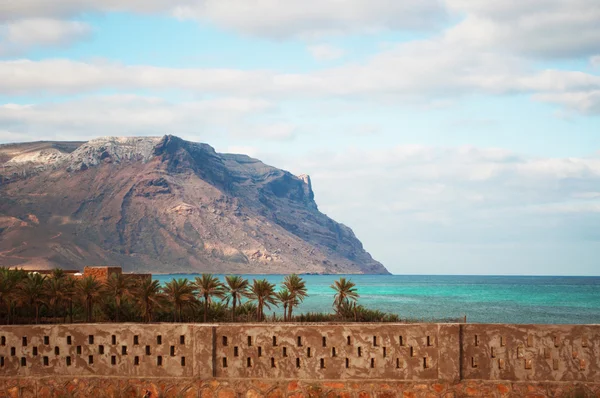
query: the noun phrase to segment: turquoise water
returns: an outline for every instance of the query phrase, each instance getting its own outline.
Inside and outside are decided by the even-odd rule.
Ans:
[[[397,314],[404,318],[427,320],[467,317],[468,322],[493,323],[517,323],[558,324],[581,323],[585,324],[600,323],[600,277],[467,276],[363,275],[347,276],[356,284],[360,295],[359,303],[367,307]],[[307,283],[309,296],[295,313],[312,311],[331,312],[334,293],[330,286],[340,275],[302,275]],[[278,275],[245,275],[247,279],[264,278],[279,285],[284,276]],[[162,282],[183,277],[193,280],[196,275],[155,275],[154,278]]]

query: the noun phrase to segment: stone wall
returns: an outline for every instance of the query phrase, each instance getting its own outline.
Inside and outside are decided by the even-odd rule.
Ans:
[[[60,395],[97,396],[143,396],[147,389],[154,396],[299,396],[395,397],[426,396],[436,397],[467,396],[600,396],[600,325],[386,324],[79,324],[75,325],[12,326],[0,327],[0,396],[56,396]]]

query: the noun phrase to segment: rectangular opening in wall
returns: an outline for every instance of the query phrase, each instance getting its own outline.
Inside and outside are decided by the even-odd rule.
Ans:
[[[43,359],[43,365],[45,366],[49,366],[49,358],[48,356],[44,356]]]
[[[287,357],[287,347],[283,347],[282,352],[283,357]]]
[[[336,357],[337,353],[336,352],[336,348],[334,347],[332,347],[332,354],[331,352],[332,357]]]
[[[252,336],[247,336],[247,344],[248,346],[252,346]]]
[[[272,344],[273,346],[277,346],[277,340],[276,336],[273,336],[272,339]]]
[[[427,346],[432,346],[432,341],[431,336],[427,336]]]
[[[222,336],[222,345],[224,346],[228,346],[228,340],[227,336]]]
[[[227,368],[228,366],[227,362],[227,358],[225,357],[223,357],[222,360],[222,366],[223,368]]]
[[[399,344],[400,346],[404,346],[404,341],[403,336],[399,336]]]
[[[140,358],[139,356],[135,356],[134,359],[134,366],[139,366],[140,362]]]
[[[179,338],[180,342],[179,340],[180,345],[185,345],[185,335],[180,335],[180,340]]]
[[[307,357],[310,358],[311,356],[311,348],[309,347],[307,347]]]
[[[358,357],[361,357],[362,355],[362,348],[360,347],[357,348],[357,353]]]
[[[396,358],[396,367],[397,369],[401,368],[401,366],[400,359],[398,358]]]
[[[0,346],[5,346],[6,344],[6,338],[5,336],[1,336],[0,339]]]
[[[496,352],[495,347],[491,347],[491,358],[495,358],[496,356]]]
[[[94,344],[94,335],[90,335],[89,334],[88,339],[89,344]]]
[[[91,365],[94,363],[94,359],[93,355],[89,355],[88,358],[88,364]]]
[[[271,367],[274,368],[276,367],[275,358],[273,357],[271,357]]]
[[[409,353],[410,357],[414,357],[414,347],[412,346],[410,346]]]
[[[322,338],[322,346],[325,347],[327,346],[327,339],[324,335]]]
[[[44,336],[44,345],[49,345],[49,336]]]
[[[297,339],[297,346],[300,347],[302,346],[302,340],[301,336],[298,336]]]
[[[112,345],[116,345],[117,344],[117,340],[116,335],[112,335],[111,338]]]
[[[145,348],[145,354],[147,355],[151,355],[151,347],[148,345],[146,345]]]
[[[529,347],[533,347],[533,337],[532,335],[528,335],[527,338],[527,346]]]
[[[423,368],[426,369],[429,367],[428,359],[427,357],[423,357]]]
[[[114,355],[112,356],[111,357],[111,365],[116,365],[116,356]]]
[[[100,345],[98,346],[99,354],[104,354],[104,345]]]
[[[15,347],[11,347],[11,356],[16,356],[16,349]]]
[[[326,359],[322,358],[320,360],[320,368],[323,369],[325,368],[325,360]]]
[[[82,348],[79,344],[76,348],[76,351],[77,355],[81,355],[82,353]]]
[[[133,345],[139,345],[139,337],[138,335],[134,335],[133,340]]]
[[[345,367],[348,368],[349,368],[350,362],[349,358],[345,358]]]
[[[252,367],[252,361],[251,357],[247,357],[247,366],[248,368]]]
[[[22,346],[25,347],[27,346],[27,337],[22,337]]]
[[[373,336],[373,346],[376,347],[378,346],[377,341],[377,337],[375,336]]]
[[[161,335],[157,335],[156,340],[158,345],[161,345],[162,343],[162,337]]]
[[[128,354],[127,350],[127,346],[123,345],[121,351],[122,355],[126,355]]]
[[[33,349],[32,354],[34,355],[32,356],[37,356],[38,354],[38,347],[34,346]]]
[[[387,347],[383,347],[383,357],[386,358],[387,354]]]
[[[300,368],[301,367],[300,362],[300,358],[296,358],[296,368]]]
[[[375,358],[371,358],[370,365],[371,368],[374,368],[375,366]]]
[[[71,366],[71,358],[72,357],[68,356],[64,359],[66,359],[66,366]]]
[[[559,360],[557,359],[553,359],[553,370],[558,370],[559,368]]]
[[[351,345],[351,336],[347,336],[347,345]]]
[[[66,341],[67,341],[67,345],[72,345],[72,336],[67,336]]]
[[[170,356],[175,356],[175,346],[170,346]]]
[[[474,345],[477,346],[479,345],[479,337],[476,333],[474,336]]]
[[[5,360],[3,356],[0,356],[0,367],[4,367],[5,365]]]
[[[234,349],[234,356],[237,357],[239,356],[239,351],[237,346],[235,346]]]
[[[56,356],[60,355],[60,349],[57,345],[54,350],[54,352]]]
[[[163,365],[163,360],[162,356],[157,356],[157,366],[159,366],[159,367]]]
[[[471,357],[471,367],[473,368],[477,368],[478,366],[478,362],[476,357]]]
[[[500,345],[501,347],[505,346],[505,342],[506,344],[504,336],[500,336]]]
[[[181,366],[184,367],[185,367],[186,363],[185,362],[186,360],[184,356],[182,356],[181,359]]]
[[[258,348],[258,357],[261,357],[262,355],[262,348],[260,345]]]
[[[26,365],[26,357],[21,357],[21,367],[25,367]]]

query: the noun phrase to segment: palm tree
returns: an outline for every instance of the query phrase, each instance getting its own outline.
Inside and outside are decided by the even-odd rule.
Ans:
[[[66,274],[63,269],[59,268],[54,268],[52,271],[51,276],[52,278],[57,279],[62,279],[66,277]]]
[[[96,280],[93,276],[87,276],[79,281],[76,287],[77,292],[81,297],[85,303],[86,315],[86,319],[87,323],[92,322],[93,307],[96,301],[99,299],[102,294],[102,287],[101,283]]]
[[[22,279],[26,277],[26,273],[18,270],[14,270],[4,267],[0,267],[0,306],[3,305],[6,309],[6,323],[10,324],[12,310],[15,299],[18,292],[18,286]]]
[[[257,302],[257,321],[262,321],[264,317],[264,309],[265,305],[269,310],[271,308],[270,305],[276,305],[276,298],[275,285],[269,282],[265,279],[258,280],[254,279],[252,285],[250,289],[250,297]]]
[[[70,276],[65,276],[63,284],[63,295],[65,303],[68,304],[69,311],[69,315],[70,323],[73,323],[73,305],[74,299],[77,294],[77,280]],[[66,323],[66,318],[67,314],[65,310],[63,323]]]
[[[231,299],[232,303],[232,321],[235,321],[237,303],[240,302],[242,297],[248,297],[249,281],[240,276],[234,275],[230,275],[225,277],[226,299],[227,305]]]
[[[287,309],[294,305],[298,303],[297,299],[290,293],[290,291],[284,288],[278,292],[276,296],[278,300],[283,306],[283,318],[284,322],[289,321]]]
[[[336,291],[333,304],[336,311],[339,315],[342,311],[341,310],[343,305],[350,304],[350,302],[356,302],[359,296],[355,287],[356,285],[352,282],[341,276],[341,278],[333,283],[330,287]]]
[[[195,300],[195,295],[194,297],[195,290],[193,286],[186,277],[182,279],[174,279],[164,285],[163,291],[168,301],[173,304],[174,312],[174,322],[181,321],[182,313],[182,308],[187,305],[192,305]]]
[[[63,277],[53,277],[47,281],[47,301],[48,305],[52,310],[52,314],[53,318],[57,318],[59,310],[59,306],[64,302],[65,298],[65,294],[64,284],[65,286],[64,274]]]
[[[37,273],[29,273],[19,287],[19,298],[21,303],[26,303],[29,305],[34,306],[35,310],[35,323],[39,324],[39,312],[40,306],[44,304],[46,299],[46,283],[47,277]]]
[[[285,277],[282,285],[289,291],[291,295],[294,299],[289,304],[289,312],[287,316],[287,320],[290,321],[292,320],[293,307],[304,301],[304,298],[308,296],[307,291],[306,284],[304,280],[296,274],[292,274]],[[284,319],[286,318],[284,315]]]
[[[110,297],[114,297],[115,301],[116,311],[116,322],[119,322],[119,318],[121,310],[122,299],[131,296],[131,293],[133,286],[131,278],[121,273],[112,273],[105,283],[104,285],[105,291]]]
[[[151,322],[154,309],[161,306],[161,303],[164,297],[161,291],[160,283],[156,280],[149,279],[145,279],[134,288],[135,299],[142,310],[144,322]]]
[[[207,318],[209,306],[212,301],[212,297],[223,298],[225,295],[225,289],[224,285],[220,282],[218,278],[213,276],[212,274],[202,274],[201,277],[196,277],[195,280],[194,285],[197,290],[199,296],[203,297],[204,305],[204,323],[207,323]]]

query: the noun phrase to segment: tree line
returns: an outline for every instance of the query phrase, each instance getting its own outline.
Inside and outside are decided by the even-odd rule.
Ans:
[[[357,303],[359,296],[356,286],[351,280],[341,277],[330,286],[334,290],[333,313],[302,313],[296,315],[294,311],[308,296],[305,279],[295,274],[285,276],[279,287],[265,279],[254,279],[250,281],[238,275],[226,275],[223,282],[211,274],[203,274],[192,280],[185,278],[173,279],[162,286],[157,280],[136,278],[123,274],[112,273],[104,284],[91,276],[76,278],[60,269],[55,269],[48,275],[0,267],[0,318],[7,324],[39,323],[110,322],[229,322],[273,321],[296,322],[361,321],[399,321],[399,316],[365,308]],[[278,306],[283,310],[281,315],[267,316],[266,311]]]

